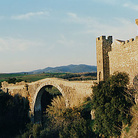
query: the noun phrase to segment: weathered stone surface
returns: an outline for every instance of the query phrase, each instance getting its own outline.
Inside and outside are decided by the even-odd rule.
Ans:
[[[138,35],[134,40],[133,38],[129,40],[124,41],[120,40],[117,40],[112,43],[112,38],[110,35],[106,40],[106,37],[105,36],[101,36],[96,39],[97,58],[97,78],[98,82],[102,80],[106,80],[109,76],[115,72],[126,72],[129,76],[130,81],[130,85],[135,87],[135,90],[138,91],[138,86],[136,79],[137,74],[138,76]],[[135,98],[135,102],[138,103],[138,95],[136,92]]]
[[[109,67],[109,59],[108,52],[111,51],[112,37],[113,36],[108,36],[107,40],[106,37],[107,36],[100,36],[102,37],[98,37],[96,40],[96,50],[97,54],[96,52],[97,56],[97,79],[98,81],[105,80],[109,77],[110,72]]]
[[[47,78],[45,79],[30,83],[25,83],[23,82],[15,84],[9,84],[6,82],[2,82],[2,90],[11,94],[12,95],[19,94],[23,96],[24,97],[28,97],[30,104],[31,112],[32,116],[34,114],[34,110],[39,112],[40,110],[41,112],[41,97],[43,92],[43,88],[50,85],[56,87],[61,93],[65,99],[66,101],[66,105],[71,107],[76,106],[83,102],[85,97],[90,96],[92,93],[92,86],[94,85],[94,81],[69,81],[61,79],[53,78]],[[36,99],[38,99],[37,101],[36,103]]]
[[[135,41],[133,38],[127,41],[117,40],[112,43],[112,39],[111,36],[106,39],[105,35],[100,37],[98,37],[96,41],[97,46],[97,80],[105,80],[110,76],[108,75],[112,74],[117,71],[121,72],[125,72],[129,74],[130,82],[131,85],[133,82],[134,77],[138,74],[138,35],[135,39]]]
[[[110,72],[111,74],[115,72],[116,71],[125,72],[129,74],[130,82],[132,85],[134,77],[138,74],[138,41],[137,36],[135,40],[134,39],[130,39],[130,40],[125,42],[124,44],[124,42],[120,42],[116,41],[112,44],[112,51],[109,52],[109,58]]]

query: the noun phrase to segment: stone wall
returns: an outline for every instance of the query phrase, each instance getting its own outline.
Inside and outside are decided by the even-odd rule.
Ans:
[[[129,40],[124,41],[120,40],[115,40],[112,44],[112,38],[111,36],[106,39],[106,37],[105,36],[101,36],[96,39],[96,43],[97,59],[97,80],[98,82],[104,80],[104,81],[111,75],[115,72],[126,72],[129,76],[129,81],[130,81],[129,85],[134,87],[135,89],[135,102],[137,105],[138,101],[138,35],[134,40],[133,38]],[[138,23],[138,20],[137,21]]]
[[[102,80],[106,80],[109,76],[110,75],[117,71],[121,72],[125,72],[129,74],[130,82],[130,84],[133,84],[133,80],[134,78],[138,73],[138,35],[135,39],[125,40],[127,41],[117,40],[112,43],[112,38],[110,35],[106,40],[106,37],[105,36],[101,36],[96,39],[96,43],[97,59],[97,78],[98,82]]]
[[[109,68],[109,59],[108,52],[111,51],[112,37],[113,36],[108,36],[107,40],[106,37],[107,36],[100,36],[102,37],[98,37],[96,40],[96,46],[97,62],[97,79],[98,81],[105,80],[109,77],[110,72],[108,71],[110,71]]]
[[[129,74],[130,82],[130,84],[133,84],[133,80],[134,78],[138,73],[138,36],[134,39],[136,40],[132,39],[125,41],[116,40],[112,45],[112,50],[108,53],[109,55],[110,72],[110,74],[112,74],[117,71],[121,72],[125,72]]]
[[[10,83],[9,85],[9,83],[5,81],[3,82],[2,83],[2,88],[1,88],[4,92],[8,92],[9,94],[13,96],[17,94],[22,95],[20,96],[27,97],[28,96],[27,87],[27,83],[24,82],[24,81],[16,83],[17,84],[12,84]]]
[[[27,97],[29,101],[31,112],[31,114],[34,114],[34,110],[37,97],[40,96],[39,99],[41,99],[41,94],[39,94],[43,88],[50,85],[55,87],[60,91],[62,95],[65,99],[66,101],[66,105],[71,107],[76,106],[80,104],[84,101],[84,98],[91,95],[92,93],[92,86],[94,85],[94,81],[69,81],[61,79],[53,78],[47,78],[45,79],[30,83],[20,82],[22,83],[13,84],[9,84],[6,82],[2,82],[2,90],[5,92],[7,92],[12,95],[19,94],[24,97]],[[41,108],[38,104],[37,108]],[[40,103],[40,102],[41,101],[37,102]]]

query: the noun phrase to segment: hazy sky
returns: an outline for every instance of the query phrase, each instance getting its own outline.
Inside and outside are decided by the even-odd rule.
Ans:
[[[96,65],[96,37],[103,35],[113,35],[115,39],[121,39],[125,40],[136,36],[138,27],[135,24],[135,19],[138,18],[138,0],[71,0],[1,0],[0,3],[0,73],[9,72],[29,71],[42,68],[73,64],[81,64]]]

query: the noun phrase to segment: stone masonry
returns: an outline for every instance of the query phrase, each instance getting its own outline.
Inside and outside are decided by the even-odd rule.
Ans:
[[[80,104],[84,101],[84,98],[90,96],[92,93],[92,89],[91,89],[94,84],[94,81],[70,81],[61,79],[53,78],[45,78],[47,79],[40,80],[35,82],[29,83],[22,82],[14,84],[9,84],[6,82],[2,82],[2,90],[5,92],[7,92],[12,95],[19,94],[24,97],[27,97],[29,101],[31,112],[30,112],[32,116],[35,116],[36,112],[37,114],[37,115],[41,113],[41,98],[43,93],[44,93],[46,85],[47,86],[53,86],[57,88],[61,93],[65,100],[67,106],[71,107],[76,106]]]
[[[138,82],[138,36],[135,37],[135,39],[133,38],[130,39],[125,41],[116,39],[112,44],[112,36],[108,36],[108,38],[105,37],[107,36],[101,36],[96,39],[96,43],[97,59],[97,78],[98,82],[103,80],[105,81],[109,76],[115,72],[126,72],[129,76],[130,81],[130,85],[134,87],[136,91],[135,100],[136,103],[138,103],[138,90],[137,86]],[[136,19],[136,23],[138,26],[138,19]]]
[[[96,40],[96,48],[97,54],[96,52],[97,56],[97,79],[98,81],[105,80],[109,77],[110,72],[109,67],[109,57],[108,52],[111,51],[112,37],[113,36],[109,36],[106,40],[106,37],[104,36],[100,36],[102,37],[98,37]]]
[[[129,74],[130,82],[132,84],[133,84],[133,80],[138,73],[138,35],[134,40],[132,37],[132,39],[124,41],[116,40],[112,45],[112,51],[109,52],[109,59],[110,69],[110,73],[112,74],[116,71],[118,71],[125,72]]]
[[[130,82],[130,84],[133,84],[133,80],[138,73],[138,36],[136,36],[135,40],[134,38],[125,41],[121,40],[115,40],[112,44],[112,36],[109,36],[106,40],[106,36],[101,36],[96,39],[97,60],[97,79],[98,81],[102,80],[106,80],[110,75],[117,71],[121,72],[125,72],[129,74]],[[136,19],[136,23],[138,26],[138,19]]]

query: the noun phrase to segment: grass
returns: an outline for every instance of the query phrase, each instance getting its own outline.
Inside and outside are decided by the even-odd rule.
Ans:
[[[10,74],[0,74],[0,82],[5,81],[6,81],[10,78],[14,78],[24,80],[22,81],[32,82],[47,78],[54,78],[52,77],[66,79],[71,81],[78,80],[95,80],[96,78],[96,73],[50,73],[34,74],[29,74],[17,73],[14,73]]]
[[[23,81],[32,82],[40,80],[46,78],[56,77],[57,76],[58,78],[59,74],[57,73],[58,74],[53,73],[49,73],[35,74],[20,74],[16,73],[18,74],[0,74],[0,82],[5,81],[7,81],[9,78],[13,78],[22,79]]]

